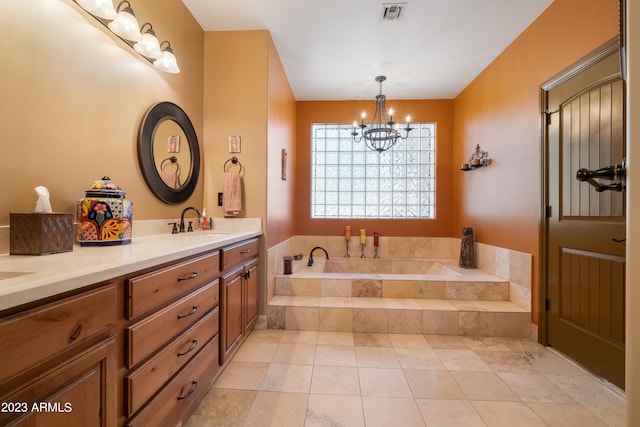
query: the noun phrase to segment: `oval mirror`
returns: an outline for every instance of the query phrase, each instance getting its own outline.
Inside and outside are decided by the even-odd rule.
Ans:
[[[138,137],[138,158],[144,179],[154,195],[164,202],[170,204],[176,204],[186,201],[193,193],[197,184],[200,166],[200,153],[196,134],[192,124],[185,112],[178,106],[170,102],[162,102],[154,105],[149,109],[142,121]]]

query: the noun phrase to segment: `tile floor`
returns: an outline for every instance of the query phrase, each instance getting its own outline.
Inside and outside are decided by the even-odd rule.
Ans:
[[[183,427],[230,426],[360,426],[427,427],[504,426],[613,426],[625,426],[625,403],[620,391],[601,382],[552,351],[528,340],[504,338],[483,338],[437,335],[419,335],[270,330],[254,330]]]

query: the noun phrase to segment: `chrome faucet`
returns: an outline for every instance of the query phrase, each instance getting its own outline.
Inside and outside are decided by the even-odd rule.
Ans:
[[[195,211],[198,217],[198,221],[200,218],[200,213],[198,209],[194,207],[187,207],[182,211],[179,226],[179,231],[180,233],[185,232],[184,216],[187,211],[191,210]],[[187,231],[189,232],[193,231],[191,223],[189,223],[189,227]]]
[[[329,259],[329,256],[327,250],[319,246],[317,246],[313,248],[310,253],[308,263],[308,267],[311,267],[313,264],[313,254],[316,249],[323,251],[326,257],[326,259]]]

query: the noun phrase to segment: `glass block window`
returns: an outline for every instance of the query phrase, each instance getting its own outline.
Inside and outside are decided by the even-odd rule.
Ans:
[[[412,124],[413,129],[408,139],[399,141],[392,149],[381,153],[367,149],[363,142],[354,143],[351,136],[352,126],[335,124],[312,124],[311,217],[319,218],[435,218],[435,123]]]

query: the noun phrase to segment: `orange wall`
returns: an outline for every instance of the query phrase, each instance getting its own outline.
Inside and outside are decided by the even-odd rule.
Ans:
[[[293,236],[293,186],[295,181],[290,160],[288,180],[281,180],[281,151],[285,148],[291,157],[295,155],[295,99],[274,44],[267,30],[205,32],[204,61],[205,72],[204,93],[204,147],[206,164],[204,170],[204,199],[208,214],[217,218],[224,215],[222,208],[217,206],[217,193],[222,192],[223,184],[223,168],[226,161],[234,156],[238,158],[244,169],[243,189],[244,193],[243,210],[240,217],[262,218],[267,248]],[[230,135],[241,135],[241,153],[229,153],[227,140]]]
[[[267,160],[268,164],[267,187],[267,199],[266,246],[271,247],[294,235],[294,215],[295,207],[293,194],[295,182],[295,133],[296,101],[287,79],[286,74],[272,39],[269,36],[268,101],[268,147]],[[286,150],[286,180],[282,180],[282,150]]]
[[[363,110],[373,111],[376,107],[373,101],[301,101],[297,103],[296,201],[295,235],[343,235],[345,225],[351,225],[353,229],[366,228],[371,233],[375,231],[388,236],[450,236],[455,234],[452,225],[453,209],[452,162],[453,100],[409,100],[388,102],[400,116],[410,115],[413,122],[436,122],[436,151],[437,155],[436,176],[436,218],[432,220],[428,219],[386,220],[362,219],[311,219],[310,210],[311,172],[311,123],[351,123],[358,118]]]
[[[244,169],[244,196],[242,217],[261,218],[265,221],[267,163],[265,162],[267,150],[267,81],[268,59],[267,50],[269,34],[266,30],[258,31],[229,31],[205,33],[204,60],[205,66],[204,101],[204,146],[206,164],[204,171],[204,199],[208,214],[215,217],[225,216],[222,207],[217,207],[217,193],[223,190],[224,163],[234,156],[238,158]],[[241,136],[241,153],[228,153],[228,136]]]
[[[151,21],[160,40],[169,40],[179,61],[180,75],[160,72],[71,0],[0,1],[0,49],[4,58],[0,70],[0,127],[2,131],[3,166],[0,170],[0,226],[9,225],[9,212],[28,212],[34,209],[36,197],[33,188],[39,185],[48,186],[54,211],[75,213],[77,201],[93,181],[107,174],[127,192],[127,197],[134,203],[134,219],[175,218],[184,206],[202,204],[202,179],[190,200],[179,206],[167,205],[156,198],[147,187],[138,166],[136,143],[138,130],[145,113],[155,102],[170,101],[180,105],[190,117],[200,141],[202,141],[203,31],[181,1],[138,0],[132,5],[141,22]]]
[[[468,158],[477,143],[493,157],[493,166],[480,170],[454,173],[454,229],[471,226],[478,241],[492,245],[534,254],[533,319],[537,324],[539,229],[541,205],[541,164],[540,85],[616,35],[618,31],[618,0],[557,0],[456,98],[454,104],[454,167]]]

